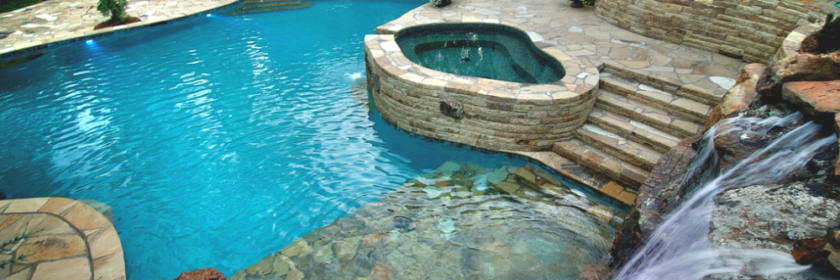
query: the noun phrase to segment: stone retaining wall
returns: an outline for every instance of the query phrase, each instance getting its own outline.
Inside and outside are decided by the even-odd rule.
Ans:
[[[598,0],[595,12],[603,19],[618,26],[646,36],[741,58],[746,61],[768,63],[789,33],[798,27],[824,20],[825,15],[818,6],[806,4],[801,2],[813,3],[814,1],[802,0]]]
[[[367,35],[365,45],[368,86],[377,108],[386,120],[407,131],[430,137],[498,151],[534,151],[549,150],[555,142],[572,138],[575,130],[586,121],[589,111],[593,108],[598,81],[598,71],[593,67],[588,68],[561,53],[549,53],[549,55],[570,59],[560,61],[570,69],[580,69],[585,71],[570,72],[559,82],[547,84],[523,84],[449,74],[429,69],[410,62],[396,46],[392,35]]]

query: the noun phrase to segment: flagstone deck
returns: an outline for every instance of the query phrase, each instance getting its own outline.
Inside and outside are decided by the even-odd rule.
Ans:
[[[32,198],[0,201],[0,240],[4,240],[0,253],[0,279],[19,280],[126,280],[123,250],[115,228],[106,217],[89,206],[78,201],[64,198]]]
[[[239,0],[156,0],[130,1],[126,9],[128,15],[139,18],[140,22],[115,27],[93,30],[97,24],[107,21],[108,17],[103,16],[96,8],[97,0],[50,0],[10,12],[0,14],[0,57],[45,46],[54,43],[104,35],[116,31],[151,25],[197,14],[234,3]]]

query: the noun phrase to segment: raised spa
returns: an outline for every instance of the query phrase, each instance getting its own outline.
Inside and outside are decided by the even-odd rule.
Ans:
[[[538,49],[527,34],[517,29],[501,25],[491,24],[439,24],[418,26],[405,29],[398,32],[394,38],[404,54],[410,61],[431,69],[448,73],[522,83],[540,84],[557,82],[565,76],[565,70],[562,64]]]

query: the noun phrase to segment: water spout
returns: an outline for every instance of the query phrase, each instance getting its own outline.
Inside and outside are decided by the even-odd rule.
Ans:
[[[619,272],[616,279],[701,279],[707,275],[736,273],[750,275],[769,275],[800,272],[810,267],[796,264],[790,254],[774,250],[734,249],[714,248],[707,237],[710,229],[710,221],[714,207],[714,197],[722,192],[733,188],[776,183],[802,168],[816,152],[837,141],[836,136],[814,139],[821,127],[809,122],[781,136],[769,145],[746,158],[719,175],[708,169],[718,169],[716,165],[708,166],[719,162],[714,147],[714,138],[718,129],[725,129],[724,134],[734,133],[744,135],[763,135],[778,127],[787,127],[798,123],[802,117],[799,113],[782,118],[775,117],[765,119],[744,117],[734,118],[711,129],[703,136],[698,156],[689,168],[687,178],[702,176],[696,185],[700,187],[688,194],[680,206],[668,215],[646,243]]]

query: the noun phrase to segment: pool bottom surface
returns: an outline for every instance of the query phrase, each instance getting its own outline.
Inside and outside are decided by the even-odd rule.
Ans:
[[[544,171],[533,166],[489,168],[470,163],[447,162],[435,171],[423,175],[392,191],[380,201],[368,204],[357,213],[311,233],[283,250],[236,274],[232,279],[563,279],[578,279],[580,273],[590,265],[595,264],[608,253],[615,230],[610,224],[619,222],[624,214],[615,214],[613,209],[591,200],[560,182]]]

